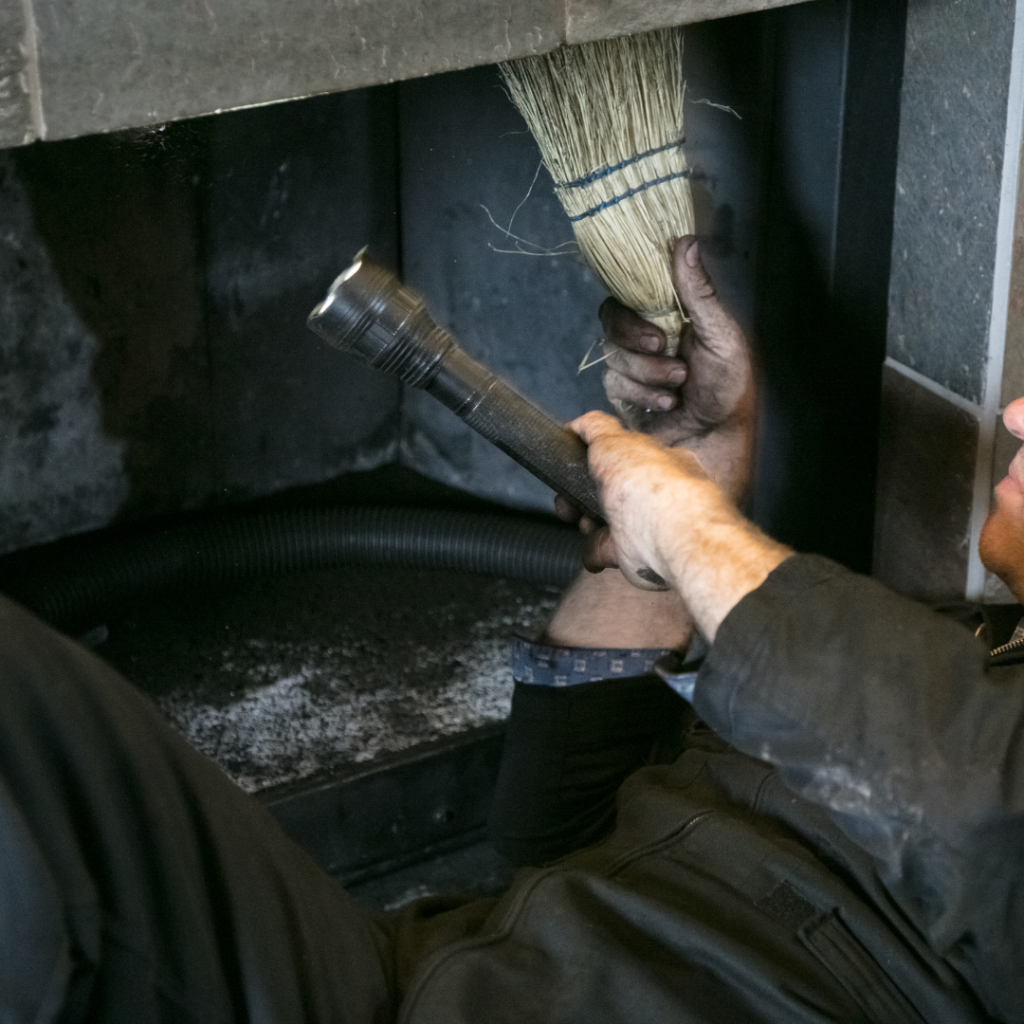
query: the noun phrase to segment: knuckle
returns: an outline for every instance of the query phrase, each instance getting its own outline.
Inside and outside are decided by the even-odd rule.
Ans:
[[[606,365],[610,370],[622,372],[625,364],[625,354],[621,346],[609,342],[606,349],[607,357],[605,361]]]
[[[635,376],[645,384],[657,386],[670,386],[670,376],[676,366],[671,363],[648,357],[637,365]]]

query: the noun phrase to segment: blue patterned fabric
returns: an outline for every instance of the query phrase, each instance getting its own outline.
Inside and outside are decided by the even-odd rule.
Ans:
[[[518,636],[512,636],[512,675],[518,683],[562,687],[619,677],[625,678],[651,674],[658,659],[667,653],[669,649],[634,649],[563,647],[539,644]]]

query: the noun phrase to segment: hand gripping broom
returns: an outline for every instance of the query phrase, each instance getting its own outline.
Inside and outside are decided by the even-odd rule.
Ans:
[[[509,92],[539,145],[543,161],[554,179],[555,191],[570,220],[582,254],[617,299],[666,331],[669,354],[676,353],[685,317],[675,293],[670,272],[670,254],[675,240],[694,231],[694,218],[684,148],[683,123],[682,32],[676,28],[563,48],[546,55],[519,59],[499,66]]]

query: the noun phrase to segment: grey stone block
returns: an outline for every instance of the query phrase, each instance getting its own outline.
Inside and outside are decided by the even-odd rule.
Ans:
[[[567,40],[572,43],[783,6],[802,0],[571,0],[429,0],[391,0],[369,4],[359,0],[297,0],[283,5],[264,0],[205,0],[201,3],[171,4],[153,0],[4,0],[0,4],[0,147],[18,145],[36,138],[56,139],[160,123],[205,114],[423,76],[549,51]]]
[[[883,378],[874,570],[874,575],[896,591],[920,599],[938,601],[963,599],[966,584],[978,427],[977,417],[886,365]]]
[[[21,0],[0,0],[0,148],[20,145],[33,141],[39,134],[33,123],[33,90],[37,88],[34,42],[31,31],[25,20],[25,8]]]
[[[482,64],[554,48],[562,39],[562,9],[553,0],[454,0],[426,3],[421,0],[390,0],[386,3],[364,3],[359,0],[291,0],[286,4],[262,0],[204,0],[200,3],[170,4],[160,0],[50,0],[36,4],[40,50],[40,72],[49,138],[60,138],[129,126],[153,124],[201,114],[426,75],[452,68]]]
[[[911,0],[908,16],[895,212],[888,354],[971,401],[981,402],[986,358],[1006,122],[1009,75],[1016,5],[1010,0],[962,0],[956,4]]]
[[[791,5],[805,0],[649,0],[643,4],[633,0],[566,0],[566,39],[570,44],[614,37],[677,25],[688,24]]]

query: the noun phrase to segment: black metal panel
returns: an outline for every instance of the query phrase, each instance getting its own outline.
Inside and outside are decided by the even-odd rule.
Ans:
[[[823,0],[772,15],[766,40],[774,67],[772,145],[766,188],[759,289],[759,324],[765,394],[764,427],[754,515],[771,533],[801,549],[824,553],[862,571],[870,569],[881,365],[883,361],[905,3],[876,4],[868,0]]]
[[[423,295],[432,314],[475,357],[561,421],[605,404],[598,367],[576,376],[579,361],[600,333],[596,310],[605,292],[579,258],[519,254],[517,243],[491,221],[542,247],[552,248],[572,239],[571,227],[555,198],[534,141],[500,85],[495,67],[440,76],[401,85],[402,270],[406,282]],[[404,397],[403,462],[428,475],[513,505],[551,509],[551,491],[525,470],[474,433],[428,395],[412,391]]]
[[[0,551],[106,525],[115,518],[140,518],[325,479],[347,470],[369,468],[394,458],[398,432],[399,387],[328,351],[304,328],[306,314],[357,249],[369,242],[383,260],[397,259],[395,93],[382,87],[134,132],[33,146],[0,155],[0,389],[6,399],[0,418],[4,484],[0,500]]]
[[[481,839],[499,768],[504,738],[504,725],[484,727],[435,744],[422,745],[409,752],[375,761],[369,767],[330,781],[283,792],[271,791],[260,795],[283,829],[327,871],[347,885],[386,873],[407,864]]]
[[[606,292],[577,256],[525,255],[490,219],[540,247],[554,248],[572,239],[571,226],[554,197],[534,141],[501,88],[495,69],[478,69],[402,85],[402,260],[405,279],[425,296],[431,312],[474,355],[552,413],[564,420],[591,408],[605,408],[600,366],[577,376],[578,362],[601,332],[596,311]],[[706,257],[727,301],[747,324],[752,322],[763,119],[760,72],[762,17],[754,16],[693,26],[686,31],[687,104],[685,110],[688,154],[693,165],[698,234],[704,239]],[[422,472],[514,505],[550,508],[551,492],[473,434],[426,395],[408,394],[402,459]]]
[[[335,354],[306,331],[305,316],[356,252],[367,244],[386,264],[395,262],[398,242],[395,94],[383,88],[329,96],[202,120],[206,149],[201,191],[210,375],[211,411],[216,483],[229,493],[266,493],[285,485],[318,481],[347,470],[369,468],[394,459],[398,427],[399,388],[396,382]]]
[[[685,117],[688,160],[692,168],[692,192],[703,258],[726,305],[749,332],[754,328],[756,297],[755,289],[765,153],[771,123],[770,105],[763,89],[765,19],[758,15],[692,25],[686,29],[684,63],[686,92]]]

